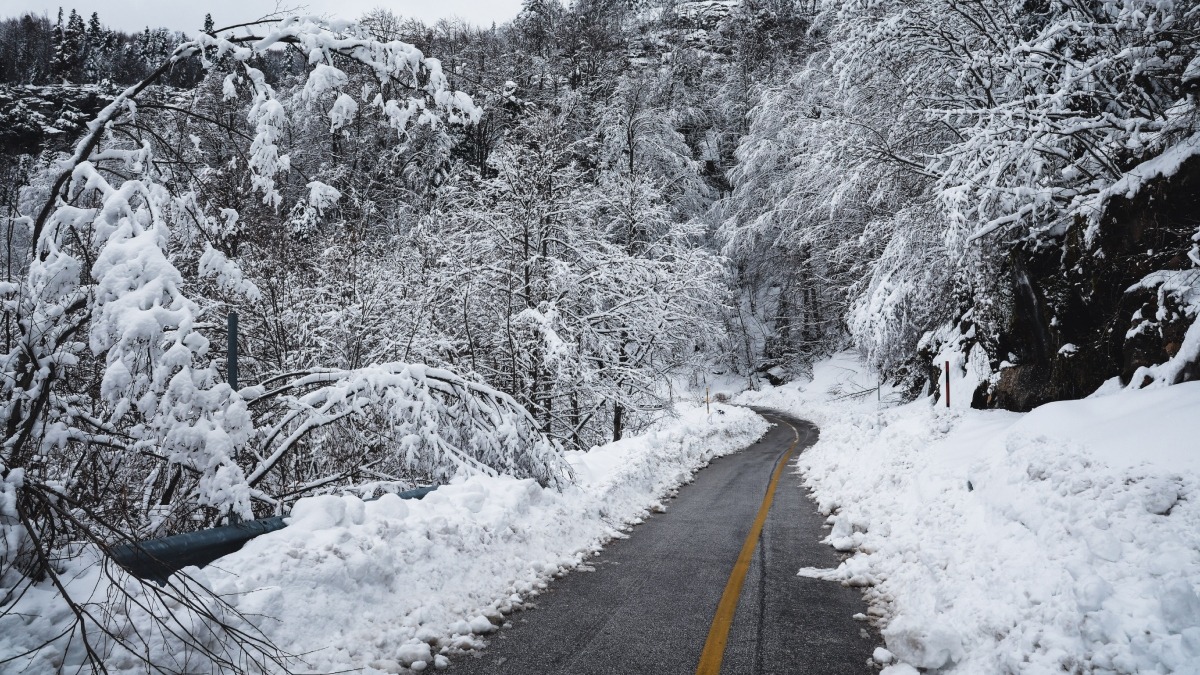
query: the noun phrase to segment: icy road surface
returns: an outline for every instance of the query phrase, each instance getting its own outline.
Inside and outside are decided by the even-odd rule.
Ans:
[[[477,656],[453,658],[449,673],[678,674],[695,673],[722,595],[759,510],[776,464],[795,440],[797,454],[817,441],[818,431],[809,423],[764,411],[774,426],[761,440],[742,452],[716,459],[668,503],[666,512],[650,518],[589,562],[595,571],[577,571],[553,583],[536,601],[537,608],[512,615],[512,627],[500,630]],[[878,671],[867,665],[878,639],[866,624],[851,617],[867,609],[858,592],[841,584],[796,576],[801,567],[835,568],[841,560],[834,550],[819,541],[825,536],[824,521],[790,469],[783,471],[740,594],[721,668],[722,673],[816,675],[866,674]]]

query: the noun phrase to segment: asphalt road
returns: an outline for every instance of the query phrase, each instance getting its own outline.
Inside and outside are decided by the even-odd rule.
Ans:
[[[797,454],[817,441],[818,431],[812,424],[771,411],[761,411],[774,426],[759,442],[738,453],[715,460],[669,502],[665,513],[654,515],[588,562],[596,571],[576,571],[555,582],[535,600],[536,608],[511,615],[512,626],[494,633],[486,650],[453,659],[449,672],[457,674],[694,674],[720,599],[762,501],[777,461],[798,438]],[[825,521],[790,468],[783,473],[741,592],[720,671],[728,674],[867,675],[876,671],[867,664],[874,647],[881,643],[865,623],[854,620],[851,615],[867,610],[859,592],[836,583],[797,577],[800,567],[835,567],[841,560],[822,540]]]

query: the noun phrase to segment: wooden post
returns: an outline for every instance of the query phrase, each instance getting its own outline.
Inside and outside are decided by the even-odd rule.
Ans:
[[[945,385],[946,395],[946,407],[950,409],[950,362],[947,360],[945,363],[945,377],[946,381]]]
[[[710,394],[710,387],[706,384],[706,410],[708,415],[711,415]]]

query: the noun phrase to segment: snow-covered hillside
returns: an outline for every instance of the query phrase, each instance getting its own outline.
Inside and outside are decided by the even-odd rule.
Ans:
[[[787,383],[836,350],[854,348],[873,375],[845,356],[818,366],[814,382],[745,397],[790,408],[823,424],[824,440],[799,465],[835,521],[834,543],[858,554],[841,571],[812,573],[867,584],[893,649],[908,665],[969,671],[1186,669],[1197,651],[1193,458],[1200,338],[1200,1],[869,0],[529,0],[508,21],[476,25],[477,16],[425,22],[381,6],[357,15],[352,3],[258,17],[251,4],[179,3],[178,25],[128,32],[105,24],[105,2],[48,13],[19,0],[0,14],[0,631],[0,671],[30,660],[29,670],[277,670],[276,644],[304,655],[300,669],[434,667],[557,570],[576,564],[713,454],[745,446],[757,418],[731,411],[709,429],[720,441],[665,418],[681,397]],[[129,581],[110,554],[142,541],[294,513],[296,524],[197,576],[165,587]],[[421,505],[341,497],[442,486]],[[912,400],[936,391],[951,380],[953,408]]]
[[[914,673],[913,667],[945,673],[1115,673],[1196,672],[1200,661],[1200,410],[1200,382],[1143,391],[1118,390],[1077,401],[1051,403],[1026,414],[938,407],[926,399],[895,406],[886,387],[877,399],[874,381],[851,354],[843,354],[817,365],[811,381],[743,395],[741,400],[791,411],[821,424],[821,441],[797,460],[797,478],[812,488],[832,527],[827,542],[852,556],[835,570],[805,569],[799,573],[863,587],[896,665],[884,671],[890,675]]]

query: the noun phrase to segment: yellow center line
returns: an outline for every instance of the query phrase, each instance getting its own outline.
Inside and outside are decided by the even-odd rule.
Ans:
[[[798,432],[795,427],[781,419],[779,420],[791,428],[796,438],[777,464],[752,527],[745,540],[720,600],[696,671],[697,675],[719,675],[730,630],[742,588],[767,517],[779,479],[799,440]]]

